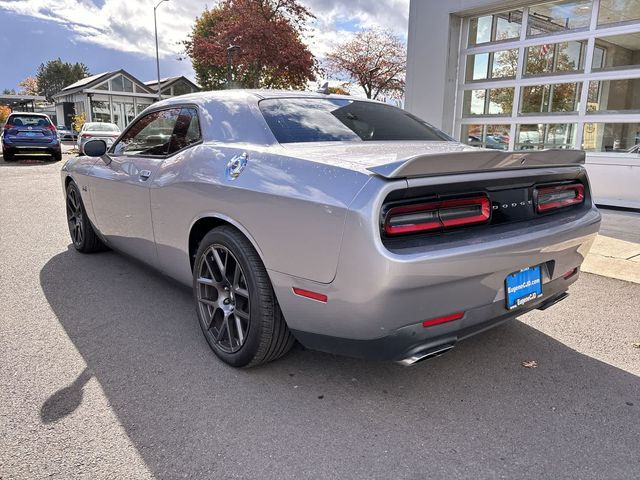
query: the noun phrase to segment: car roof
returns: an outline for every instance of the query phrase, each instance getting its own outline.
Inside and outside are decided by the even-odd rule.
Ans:
[[[168,98],[153,104],[150,109],[160,108],[178,104],[186,104],[191,103],[202,106],[207,103],[213,101],[233,102],[244,103],[252,101],[256,103],[265,99],[290,98],[341,99],[355,101],[364,101],[376,103],[381,103],[374,100],[346,95],[328,94],[308,91],[264,89],[233,89],[229,90],[206,91],[188,94],[176,97]]]
[[[36,116],[47,117],[48,119],[48,115],[46,114],[35,112],[22,112],[15,111],[11,112],[10,116],[17,115],[27,115]]]

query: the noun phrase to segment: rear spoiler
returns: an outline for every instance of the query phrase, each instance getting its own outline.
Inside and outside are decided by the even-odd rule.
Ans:
[[[493,170],[505,170],[529,168],[568,166],[585,163],[585,152],[580,150],[561,150],[557,149],[528,152],[511,152],[492,150],[473,150],[457,152],[433,153],[414,156],[390,163],[367,168],[372,173],[388,179],[445,175],[482,172]]]

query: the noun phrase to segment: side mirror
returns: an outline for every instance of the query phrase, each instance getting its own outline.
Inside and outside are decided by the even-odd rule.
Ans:
[[[107,150],[107,146],[105,141],[100,139],[93,139],[86,142],[83,147],[83,151],[85,155],[92,157],[101,157],[106,154]]]

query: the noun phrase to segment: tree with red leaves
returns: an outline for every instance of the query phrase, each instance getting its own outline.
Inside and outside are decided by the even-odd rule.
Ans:
[[[316,17],[296,0],[222,0],[216,8],[206,10],[197,19],[191,35],[185,43],[186,51],[192,61],[198,83],[205,89],[214,90],[226,88],[229,64],[234,87],[244,88],[304,88],[309,80],[313,80],[317,62],[301,38],[306,29],[306,23]]]
[[[351,39],[336,45],[326,57],[326,66],[328,71],[360,85],[368,98],[377,99],[381,94],[397,98],[401,97],[404,91],[405,85],[406,60],[407,56],[405,45],[398,36],[389,31],[377,29],[368,29],[358,33]]]

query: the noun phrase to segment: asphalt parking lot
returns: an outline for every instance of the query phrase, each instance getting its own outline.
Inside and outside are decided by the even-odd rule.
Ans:
[[[407,368],[392,364],[367,362],[296,349],[280,361],[253,370],[235,370],[217,361],[200,332],[189,291],[119,254],[80,255],[72,249],[67,231],[59,172],[62,163],[6,164],[0,159],[0,440],[0,479],[27,478],[192,478],[301,479],[545,478],[608,479],[638,478],[640,474],[640,347],[640,285],[583,273],[567,300],[544,312],[535,312],[464,342],[442,357]],[[538,368],[525,368],[521,363],[535,360]]]

